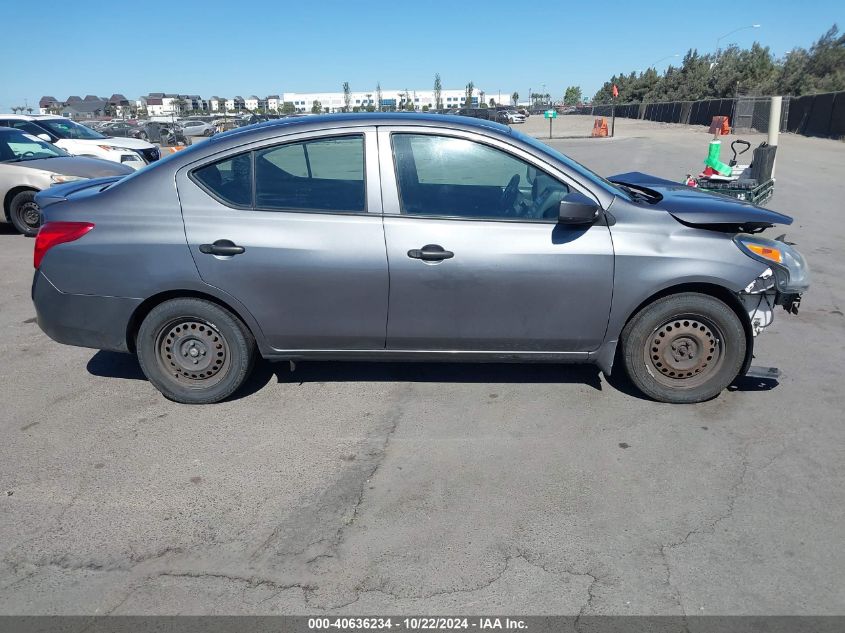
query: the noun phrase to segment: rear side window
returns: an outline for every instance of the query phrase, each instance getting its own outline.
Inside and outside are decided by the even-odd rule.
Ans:
[[[252,162],[251,153],[243,153],[203,167],[194,172],[194,178],[219,199],[233,206],[246,207],[252,207]]]
[[[263,209],[345,212],[365,213],[364,140],[363,135],[356,135],[291,143],[255,151],[256,208]]]

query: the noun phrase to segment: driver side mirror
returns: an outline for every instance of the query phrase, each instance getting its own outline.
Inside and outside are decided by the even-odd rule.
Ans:
[[[592,224],[597,218],[599,214],[600,208],[592,199],[578,192],[573,191],[566,196],[559,204],[559,212],[558,223],[568,225],[579,225]]]

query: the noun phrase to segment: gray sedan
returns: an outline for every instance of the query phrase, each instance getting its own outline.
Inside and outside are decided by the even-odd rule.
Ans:
[[[0,127],[0,199],[3,203],[3,213],[0,217],[0,221],[10,222],[18,232],[28,236],[35,235],[40,225],[41,215],[35,200],[36,193],[53,185],[101,177],[122,176],[133,172],[132,168],[122,164],[91,157],[72,156],[59,148],[19,129]]]
[[[805,260],[790,244],[758,235],[773,224],[791,224],[791,217],[636,172],[605,180],[559,152],[504,125],[462,117],[373,114],[285,119],[234,130],[175,154],[116,183],[70,184],[43,192],[37,198],[47,218],[36,242],[33,296],[41,329],[61,343],[135,353],[147,377],[167,398],[186,403],[212,403],[227,398],[242,385],[258,355],[271,360],[325,359],[525,361],[595,363],[607,374],[621,366],[643,393],[662,402],[687,403],[713,398],[749,368],[756,336],[772,322],[776,305],[794,313],[809,282]]]

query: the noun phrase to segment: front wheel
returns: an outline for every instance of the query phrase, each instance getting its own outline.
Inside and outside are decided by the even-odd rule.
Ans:
[[[36,191],[23,191],[15,195],[10,202],[9,211],[9,219],[18,232],[28,237],[32,237],[37,234],[41,223],[42,215],[38,206],[35,201]]]
[[[744,362],[747,346],[746,333],[738,316],[727,304],[711,296],[695,293],[682,293],[661,298],[644,308],[632,318],[623,330],[621,339],[623,360],[628,374],[633,382],[644,394],[658,401],[672,403],[696,403],[714,398],[736,378]]]
[[[184,404],[207,404],[219,402],[234,393],[248,377],[255,359],[255,342],[247,327],[231,312],[210,301],[194,298],[182,298],[167,301],[153,308],[143,321],[139,329],[136,341],[137,354],[142,370],[153,385],[167,398]]]

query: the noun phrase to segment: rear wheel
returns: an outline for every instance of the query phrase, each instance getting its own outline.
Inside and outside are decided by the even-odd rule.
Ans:
[[[247,327],[233,313],[209,301],[195,298],[172,299],[154,307],[141,324],[136,341],[138,359],[145,374],[152,384],[167,398],[184,404],[207,404],[219,402],[235,392],[248,377],[255,359],[255,342]]]
[[[15,195],[10,202],[9,213],[9,219],[17,231],[26,236],[31,237],[36,235],[41,224],[41,213],[39,208],[35,201],[36,191],[24,191]]]
[[[658,401],[673,403],[692,403],[714,398],[736,378],[744,362],[747,344],[745,331],[739,318],[733,310],[723,302],[711,296],[695,293],[683,293],[664,297],[645,307],[631,319],[624,329],[621,340],[624,363],[631,380],[642,392]]]

